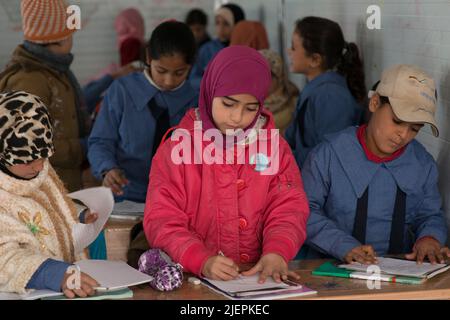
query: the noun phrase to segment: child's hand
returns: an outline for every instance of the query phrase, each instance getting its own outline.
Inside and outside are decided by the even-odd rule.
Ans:
[[[354,262],[358,262],[362,264],[368,264],[366,265],[374,264],[378,263],[375,251],[371,245],[364,245],[353,248],[351,251],[348,252],[344,258],[344,261],[349,264],[353,263]]]
[[[436,264],[438,260],[439,263],[444,263],[444,255],[450,258],[450,250],[446,247],[441,248],[440,243],[435,239],[431,237],[425,237],[418,240],[414,246],[412,253],[405,255],[406,259],[412,260],[416,260],[418,264],[422,264],[424,260],[427,256],[431,264]]]
[[[115,195],[123,195],[123,187],[125,187],[129,182],[125,176],[122,170],[118,169],[119,168],[115,168],[110,170],[105,174],[103,181],[103,185],[106,187],[110,188]]]
[[[250,276],[256,274],[257,272],[261,272],[258,282],[260,283],[264,283],[267,277],[271,276],[274,280],[279,283],[283,280],[288,280],[288,276],[290,276],[296,280],[300,279],[300,276],[294,272],[288,270],[288,266],[284,258],[277,254],[270,253],[261,257],[257,264],[252,268],[246,272],[242,272],[242,275],[246,276]]]
[[[447,247],[443,247],[441,248],[441,252],[446,258],[450,258],[450,249]]]
[[[84,223],[86,224],[90,224],[96,222],[98,218],[98,214],[89,210],[86,211],[84,218]]]
[[[232,259],[219,255],[215,256],[209,258],[206,262],[203,268],[202,273],[204,276],[212,280],[225,280],[225,281],[234,279],[239,276],[239,267]]]
[[[82,272],[80,274],[80,287],[75,289],[68,289],[68,283],[69,277],[73,276],[73,273],[68,273],[66,272],[63,280],[61,286],[62,291],[67,298],[71,299],[77,297],[83,297],[91,296],[95,294],[94,288],[99,286],[98,282],[92,278],[88,275]]]

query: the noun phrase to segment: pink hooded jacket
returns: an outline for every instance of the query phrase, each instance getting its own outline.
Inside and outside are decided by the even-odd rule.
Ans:
[[[221,252],[238,263],[256,263],[263,254],[276,253],[282,256],[286,262],[294,258],[306,238],[306,225],[309,214],[309,206],[303,187],[299,170],[288,144],[276,133],[272,115],[262,107],[266,95],[271,82],[269,65],[263,56],[252,48],[241,46],[231,46],[220,51],[207,67],[202,82],[198,109],[191,109],[185,116],[172,136],[161,145],[152,161],[144,218],[144,228],[150,247],[162,249],[175,261],[181,264],[185,271],[200,275],[207,259]],[[216,128],[212,116],[212,104],[214,97],[230,96],[243,93],[251,94],[259,101],[260,107],[252,123],[246,130],[252,128],[261,133],[264,128],[268,134],[249,136],[227,149],[201,137],[209,129],[215,129],[220,139],[224,137]],[[205,158],[205,154],[213,154],[218,162]],[[177,156],[183,153],[186,162],[177,161]],[[225,153],[237,145],[241,146],[229,154]],[[176,139],[181,131],[183,144]],[[236,157],[244,154],[243,161],[236,161]],[[194,128],[201,122],[201,130]],[[264,142],[267,150],[260,148]],[[196,155],[201,161],[194,162]],[[234,160],[231,164],[224,160]],[[254,148],[257,142],[259,149]]]

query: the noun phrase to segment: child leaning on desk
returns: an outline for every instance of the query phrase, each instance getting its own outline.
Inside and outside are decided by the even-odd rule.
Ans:
[[[27,289],[49,289],[55,291],[62,291],[69,299],[78,296],[83,297],[94,294],[93,288],[99,284],[86,274],[81,273],[81,288],[69,290],[66,279],[71,275],[65,271],[79,258],[74,251],[74,241],[71,228],[79,222],[77,210],[71,199],[67,197],[66,189],[48,160],[54,153],[52,120],[46,107],[37,96],[21,91],[0,94],[0,292],[26,293]],[[85,223],[91,223],[97,220],[97,214],[87,211],[81,219]]]
[[[271,83],[271,71],[267,61],[257,50],[243,46],[231,46],[220,51],[208,66],[201,83],[199,107],[188,112],[173,135],[161,145],[153,159],[144,217],[144,228],[150,247],[162,249],[176,262],[181,264],[185,271],[212,279],[229,280],[239,277],[238,263],[257,263],[246,275],[251,275],[261,271],[260,282],[271,276],[278,282],[290,275],[297,279],[296,274],[288,270],[288,264],[305,240],[307,219],[309,214],[308,204],[297,165],[288,145],[283,138],[271,133],[276,133],[272,114],[262,107]],[[172,160],[180,144],[172,138],[179,132],[184,132],[182,138],[193,150],[192,154],[199,152],[203,156],[200,164],[195,164],[187,154],[179,164]],[[190,137],[196,135],[200,123],[201,134],[206,132],[215,136],[214,140],[205,138],[199,143],[208,149],[214,143],[216,156],[213,162],[207,161],[205,154],[212,149],[198,150],[198,141],[192,142]],[[257,142],[270,144],[271,153],[258,149],[259,153],[251,155],[251,145]],[[244,164],[237,164],[235,148],[239,150],[239,145],[245,157]],[[265,165],[273,165],[277,155],[279,160],[279,169],[270,171]],[[226,136],[234,141],[226,146],[219,146]],[[233,135],[233,129],[243,129],[246,135]],[[261,129],[266,129],[267,137],[261,138]],[[227,157],[232,163],[225,162],[226,152],[232,152]],[[250,128],[259,134],[252,135]]]
[[[396,65],[384,71],[380,82],[376,84],[370,94],[369,108],[372,114],[368,124],[358,127],[350,127],[336,134],[328,136],[325,141],[313,150],[308,157],[302,172],[306,191],[310,204],[311,213],[307,227],[306,258],[312,258],[325,255],[334,257],[349,263],[355,261],[368,264],[376,262],[376,255],[397,254],[406,254],[405,258],[422,263],[426,257],[432,263],[444,261],[444,256],[450,256],[447,248],[443,248],[447,238],[447,229],[441,206],[441,199],[438,188],[438,171],[434,159],[415,138],[425,124],[430,124],[434,137],[439,134],[435,119],[437,95],[434,80],[415,65]]]

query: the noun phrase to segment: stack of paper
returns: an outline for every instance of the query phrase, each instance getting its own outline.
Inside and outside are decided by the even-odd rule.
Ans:
[[[446,271],[450,269],[450,265],[446,264],[436,264],[426,263],[418,264],[414,261],[390,258],[377,257],[378,262],[376,265],[379,269],[381,274],[396,276],[412,277],[416,278],[425,279],[429,279],[436,275]],[[351,264],[343,264],[337,267],[356,271],[367,272],[368,268],[368,265],[357,263]]]
[[[79,297],[78,298],[74,298],[74,300],[109,300],[128,299],[133,297],[133,291],[128,288],[123,289],[104,292],[97,292],[95,295],[83,298]],[[43,300],[69,300],[71,299],[64,297],[66,296],[59,295],[57,296],[44,297]]]
[[[426,280],[424,279],[412,277],[396,276],[387,275],[383,274],[376,274],[369,272],[362,272],[350,270],[336,266],[334,262],[327,262],[312,271],[312,275],[317,276],[323,276],[336,277],[357,279],[364,280],[377,280],[381,281],[402,283],[409,284],[418,284],[422,283]]]
[[[237,300],[243,299],[248,300],[264,300],[279,299],[307,295],[316,294],[317,292],[299,284],[290,281],[278,283],[274,281],[270,276],[263,284],[258,283],[259,274],[247,277],[241,275],[236,279],[228,281],[222,281],[205,279],[201,279],[203,284],[210,288],[214,291],[223,295],[230,299]]]
[[[433,265],[429,263],[425,263],[418,265],[415,261],[378,257],[378,264],[369,266],[358,263],[336,265],[330,261],[323,264],[316,269],[312,271],[312,274],[318,276],[327,276],[348,278],[368,280],[375,280],[408,284],[420,284],[432,277],[449,269],[450,265],[442,264]]]
[[[131,201],[126,200],[124,201],[115,203],[112,211],[112,215],[110,215],[114,218],[122,219],[139,220],[143,218],[144,213],[145,203],[139,203]]]
[[[110,298],[109,299],[128,297],[129,296],[128,287],[150,282],[153,278],[131,267],[122,261],[92,260],[84,260],[76,263],[80,270],[95,279],[100,285],[99,287],[95,288],[98,293],[95,298],[100,299]],[[63,292],[56,292],[48,290],[35,290],[25,295],[12,294],[8,293],[0,293],[0,300],[33,300],[51,297],[62,296]]]

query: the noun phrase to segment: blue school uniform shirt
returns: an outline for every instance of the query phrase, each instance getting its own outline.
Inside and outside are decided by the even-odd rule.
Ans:
[[[311,151],[302,170],[302,177],[310,205],[310,215],[307,226],[307,234],[308,258],[331,256],[342,260],[352,248],[362,245],[352,236],[356,212],[357,201],[369,186],[366,234],[366,243],[372,245],[377,254],[381,256],[388,253],[393,210],[396,198],[397,186],[406,194],[406,206],[404,252],[409,254],[415,241],[423,236],[433,236],[444,246],[447,238],[447,228],[441,205],[441,199],[438,187],[438,172],[434,159],[416,139],[409,143],[401,156],[391,161],[383,163],[376,163],[368,160],[362,147],[357,138],[355,127],[350,127],[336,134],[326,137],[324,142]]]
[[[225,48],[225,44],[217,39],[213,39],[201,46],[198,55],[196,62],[192,68],[189,76],[189,80],[192,86],[195,90],[199,91],[200,87],[201,80],[203,76],[205,70],[208,64],[214,57],[219,51]]]
[[[322,142],[325,134],[330,134],[344,129],[350,126],[359,124],[363,110],[352,95],[347,85],[346,79],[339,73],[332,71],[328,71],[318,76],[306,84],[298,99],[295,113],[293,121],[286,131],[285,136],[293,151],[297,164],[301,169],[309,152],[317,145]],[[301,113],[303,108],[307,108],[304,111],[304,128],[300,128],[298,118]]]
[[[176,126],[189,108],[197,106],[198,102],[198,96],[187,81],[177,89],[170,91],[161,91],[151,83],[143,73],[132,73],[113,82],[106,94],[103,103],[89,138],[89,146],[88,157],[93,173],[98,179],[102,179],[102,173],[114,168],[121,168],[130,182],[124,189],[124,194],[122,198],[140,202],[145,202],[152,156],[156,124],[148,105],[152,98],[159,107],[168,108],[170,126]]]

